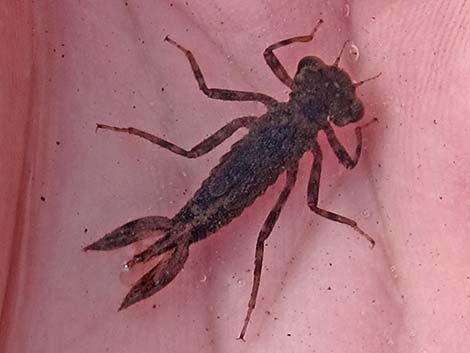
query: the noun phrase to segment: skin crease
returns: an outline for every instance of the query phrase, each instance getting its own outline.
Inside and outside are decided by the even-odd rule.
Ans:
[[[197,4],[181,2],[122,3],[106,2],[100,4],[47,1],[28,9],[9,4],[20,16],[7,16],[7,46],[11,51],[1,50],[2,66],[11,70],[1,84],[1,166],[1,217],[4,241],[0,288],[3,292],[0,338],[0,352],[168,351],[259,352],[465,352],[470,343],[470,256],[468,210],[470,150],[468,89],[470,56],[468,18],[470,6],[463,1],[390,2],[364,1],[351,3],[348,17],[342,2],[323,5],[321,1],[252,3],[247,1]],[[319,205],[357,220],[378,242],[373,250],[348,227],[321,218],[307,209],[306,192],[311,155],[301,160],[298,181],[267,244],[259,297],[244,343],[237,341],[250,293],[255,239],[284,182],[284,176],[242,216],[210,238],[192,247],[186,267],[173,283],[153,297],[118,314],[116,310],[128,289],[145,269],[125,274],[119,267],[143,246],[138,245],[107,253],[83,253],[80,248],[127,221],[152,214],[172,216],[193,193],[220,157],[243,132],[239,133],[207,156],[190,161],[137,138],[108,132],[94,133],[95,122],[142,128],[188,149],[235,117],[264,112],[260,104],[213,101],[201,94],[183,55],[162,40],[167,34],[193,51],[210,86],[259,91],[285,101],[288,91],[272,74],[260,55],[267,45],[290,36],[307,34],[320,16],[325,21],[312,43],[294,45],[276,52],[291,76],[300,57],[314,54],[332,64],[346,38],[359,48],[359,59],[347,52],[340,63],[356,81],[384,72],[381,77],[357,89],[367,108],[364,122],[376,116],[380,121],[364,131],[365,152],[353,171],[340,167],[322,135],[320,142],[325,155]],[[355,144],[353,126],[335,130],[350,152]]]

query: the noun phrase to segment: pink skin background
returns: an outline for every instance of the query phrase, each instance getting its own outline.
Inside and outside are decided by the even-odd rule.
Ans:
[[[470,345],[470,224],[469,220],[470,110],[468,95],[470,76],[470,4],[465,1],[306,1],[128,1],[56,1],[19,2],[8,0],[2,11],[0,119],[0,220],[2,224],[0,266],[1,315],[0,352],[467,352]],[[151,214],[171,216],[186,202],[221,156],[245,132],[241,131],[210,154],[190,161],[135,137],[104,131],[94,132],[96,122],[141,128],[189,148],[237,116],[264,113],[261,104],[214,101],[200,93],[184,55],[162,40],[167,33],[194,52],[210,86],[263,92],[285,101],[289,92],[272,74],[261,56],[265,47],[278,40],[308,33],[319,18],[326,20],[313,42],[278,50],[279,57],[292,75],[301,56],[317,55],[332,64],[346,38],[352,41],[340,63],[358,81],[382,72],[382,76],[358,89],[368,111],[364,121],[377,117],[380,121],[364,131],[365,151],[356,169],[349,171],[338,164],[323,136],[319,138],[325,154],[320,205],[355,219],[378,241],[374,250],[348,227],[320,218],[307,208],[306,189],[312,156],[306,155],[301,161],[298,182],[266,246],[266,253],[260,293],[245,342],[236,340],[243,321],[251,287],[255,237],[283,185],[284,176],[244,214],[211,238],[192,247],[185,269],[171,285],[153,297],[122,312],[115,311],[132,284],[149,266],[143,266],[127,273],[121,267],[143,244],[107,253],[84,253],[81,248],[124,222]],[[355,142],[352,125],[336,131],[351,152]]]

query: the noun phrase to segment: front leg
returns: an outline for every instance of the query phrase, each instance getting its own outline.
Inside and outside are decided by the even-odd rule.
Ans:
[[[362,236],[366,238],[370,242],[372,247],[375,245],[374,239],[360,228],[354,220],[318,207],[319,195],[319,189],[323,156],[319,145],[315,142],[312,151],[314,155],[314,160],[312,166],[308,187],[308,205],[312,211],[323,217],[333,221],[345,224],[351,227]]]
[[[362,149],[362,129],[365,128],[371,124],[378,121],[375,117],[374,119],[363,125],[355,128],[355,132],[357,140],[357,146],[356,144],[355,154],[353,158],[351,157],[345,148],[337,138],[333,129],[329,123],[324,129],[328,141],[339,161],[345,167],[349,169],[353,169],[357,164],[361,155]]]
[[[284,83],[288,87],[292,89],[294,84],[293,79],[289,75],[279,60],[276,56],[273,51],[276,49],[289,45],[293,43],[305,42],[309,42],[313,40],[314,35],[318,28],[324,21],[320,19],[317,24],[309,35],[300,36],[294,37],[288,39],[282,40],[273,44],[266,48],[263,54],[266,62],[278,79]]]

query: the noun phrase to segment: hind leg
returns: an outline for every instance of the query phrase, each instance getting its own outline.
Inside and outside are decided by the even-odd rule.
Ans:
[[[264,243],[270,235],[284,205],[295,183],[297,174],[298,166],[296,165],[295,167],[287,171],[286,184],[279,197],[275,205],[267,217],[259,234],[256,245],[255,260],[255,264],[253,284],[247,311],[243,326],[240,334],[239,339],[243,340],[250,320],[251,315],[255,307],[260,283],[263,262],[264,250]]]
[[[170,230],[172,226],[172,222],[169,218],[160,216],[149,216],[129,222],[109,233],[97,241],[85,247],[83,251],[94,250],[111,250],[126,246],[145,238],[153,236],[156,231],[166,231]]]

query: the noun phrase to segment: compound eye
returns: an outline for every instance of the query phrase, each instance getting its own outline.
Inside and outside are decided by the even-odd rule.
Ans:
[[[299,61],[297,70],[299,71],[300,70],[305,67],[307,67],[313,70],[314,70],[319,67],[325,65],[323,61],[317,57],[313,56],[308,56],[303,58]]]
[[[362,102],[358,99],[355,99],[352,105],[351,106],[351,120],[352,122],[356,122],[360,120],[363,117],[364,113],[364,106]]]
[[[348,105],[333,105],[331,108],[331,115],[330,119],[337,127],[342,127],[350,123],[354,123],[358,121],[363,117],[364,113],[364,107],[362,103],[359,99],[353,99],[355,100]]]

